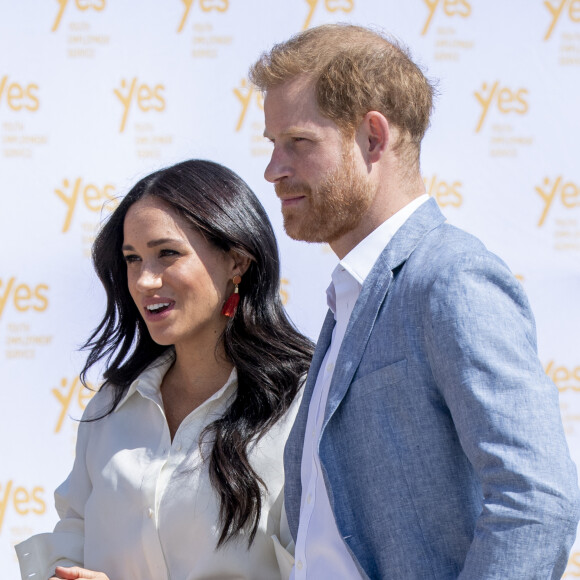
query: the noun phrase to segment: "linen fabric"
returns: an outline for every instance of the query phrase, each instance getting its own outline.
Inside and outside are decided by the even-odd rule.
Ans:
[[[557,389],[544,372],[537,356],[535,322],[521,285],[505,264],[472,236],[448,224],[432,198],[413,213],[382,252],[365,281],[349,321],[333,373],[318,446],[322,474],[337,527],[363,578],[419,580],[557,579],[563,574],[580,515],[576,469],[569,455],[559,411]],[[302,497],[301,466],[308,410],[317,377],[336,323],[330,311],[323,326],[306,384],[302,404],[285,449],[286,507],[291,532],[296,538]]]
[[[308,578],[347,578],[354,580],[360,576],[347,547],[337,529],[322,476],[317,444],[320,436],[329,389],[339,350],[351,315],[365,279],[384,247],[414,210],[429,199],[426,193],[412,201],[373,231],[339,262],[332,274],[332,281],[327,291],[327,302],[336,322],[332,332],[332,338],[319,371],[309,407],[308,418],[305,432],[301,471],[302,486],[301,511],[296,543],[296,565],[290,580],[304,580]]]
[[[74,466],[68,478],[55,492],[56,505],[60,520],[52,533],[34,536],[16,547],[23,578],[49,579],[56,565],[77,565],[105,573],[112,579],[134,580],[255,579],[271,580],[281,578],[278,557],[288,578],[290,554],[284,552],[291,542],[283,507],[283,449],[301,398],[299,393],[286,415],[260,440],[253,443],[249,455],[251,464],[266,484],[259,526],[254,542],[248,550],[247,534],[227,543],[217,551],[219,500],[210,484],[208,467],[202,456],[208,452],[210,441],[199,446],[199,437],[204,427],[223,414],[237,388],[237,375],[234,368],[226,385],[184,419],[171,442],[160,393],[161,382],[173,359],[173,355],[162,357],[135,380],[114,412],[95,422],[80,422]],[[87,419],[99,416],[111,403],[111,389],[101,389],[89,403],[83,417]]]

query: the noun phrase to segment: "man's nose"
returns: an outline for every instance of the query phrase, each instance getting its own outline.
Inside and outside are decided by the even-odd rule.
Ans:
[[[270,161],[265,169],[264,176],[266,180],[272,183],[275,183],[282,179],[291,175],[291,168],[286,155],[284,155],[280,148],[275,146],[271,156]]]

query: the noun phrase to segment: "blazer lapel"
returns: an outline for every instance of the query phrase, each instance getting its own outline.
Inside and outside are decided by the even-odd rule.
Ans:
[[[308,410],[319,371],[330,344],[335,323],[334,316],[331,310],[328,310],[325,320],[318,339],[312,361],[308,371],[307,378],[304,388],[303,399],[287,444],[287,453],[289,443],[299,456],[297,461],[301,461],[302,450],[306,425],[308,414]]]
[[[294,539],[296,539],[298,526],[302,488],[301,483],[301,467],[305,433],[309,407],[318,373],[327,350],[330,344],[335,323],[333,314],[329,309],[322,328],[308,373],[301,405],[290,433],[284,451],[285,479],[285,505],[289,527]]]
[[[425,235],[445,221],[435,201],[430,199],[417,209],[401,227],[380,255],[364,283],[350,318],[337,359],[330,388],[322,431],[323,431],[345,395],[361,360],[380,309],[384,301],[393,278],[393,270],[404,263]],[[318,370],[308,378],[315,382]],[[328,347],[326,343],[322,357]]]

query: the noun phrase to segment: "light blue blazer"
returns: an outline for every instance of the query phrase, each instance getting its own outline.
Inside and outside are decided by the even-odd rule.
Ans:
[[[564,571],[580,515],[576,468],[570,458],[560,417],[557,389],[544,372],[537,356],[535,323],[522,287],[504,263],[472,236],[446,223],[434,200],[429,200],[412,215],[383,251],[364,284],[347,329],[334,371],[319,446],[323,475],[338,528],[364,578],[398,580],[455,579],[472,580],[559,579]],[[300,466],[308,407],[318,372],[331,338],[334,320],[330,311],[323,326],[306,385],[302,405],[285,449],[285,500],[290,529],[296,538],[301,500]]]

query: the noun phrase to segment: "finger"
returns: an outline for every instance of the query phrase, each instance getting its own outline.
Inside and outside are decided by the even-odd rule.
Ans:
[[[108,580],[108,577],[103,573],[81,568],[77,566],[71,567],[63,567],[57,566],[55,570],[56,580]]]
[[[55,570],[55,576],[57,580],[77,580],[83,577],[81,575],[82,569],[79,567],[65,567],[57,566]]]

